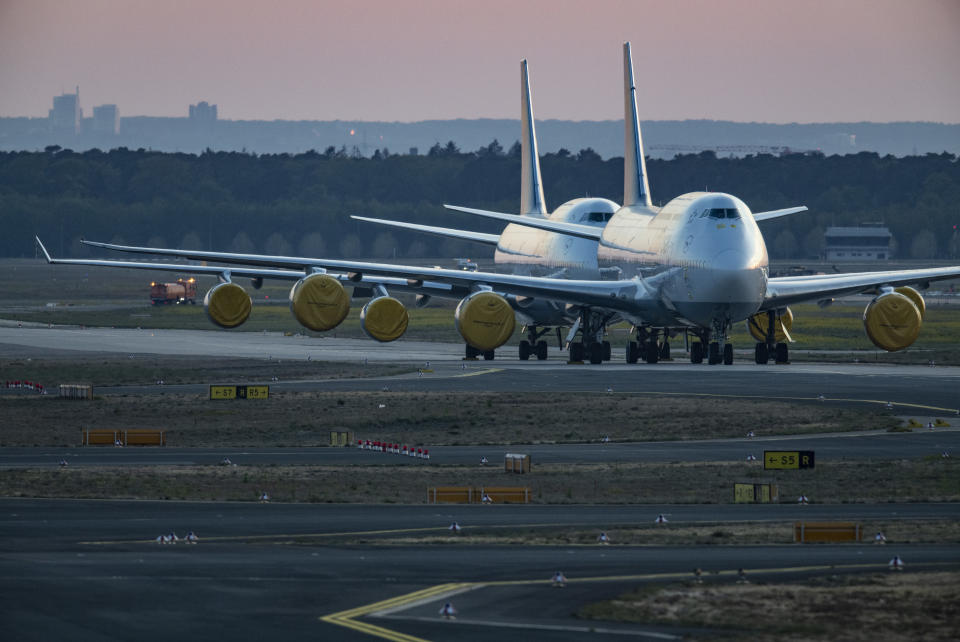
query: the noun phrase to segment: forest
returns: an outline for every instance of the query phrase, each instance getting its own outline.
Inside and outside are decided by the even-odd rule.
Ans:
[[[473,152],[461,151],[453,143],[437,144],[423,155],[401,155],[378,149],[370,158],[342,147],[296,154],[255,154],[239,152],[169,153],[121,148],[78,153],[52,145],[42,152],[0,152],[0,223],[7,232],[0,239],[0,257],[34,257],[33,235],[39,235],[56,256],[89,256],[81,238],[142,245],[348,258],[410,258],[452,256],[488,256],[491,249],[473,244],[381,228],[349,219],[351,213],[498,233],[502,226],[443,209],[443,202],[515,213],[519,207],[520,173],[519,144],[506,149],[497,140]],[[649,182],[655,205],[686,192],[704,190],[728,192],[742,198],[755,212],[805,204],[811,211],[765,223],[763,229],[771,258],[804,260],[819,257],[826,227],[882,222],[894,233],[897,259],[960,259],[960,166],[957,156],[948,153],[898,157],[867,153],[827,156],[817,153],[722,158],[709,151],[666,160],[648,159]],[[574,153],[563,149],[541,157],[544,190],[550,210],[573,197],[597,196],[621,202],[623,158],[604,160],[590,148]]]

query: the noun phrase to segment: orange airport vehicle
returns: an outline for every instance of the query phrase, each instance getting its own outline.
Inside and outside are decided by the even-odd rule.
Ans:
[[[151,290],[150,294],[152,303],[154,305],[189,303],[196,304],[196,283],[195,278],[191,278],[187,279],[179,278],[176,282],[168,283],[151,282]]]

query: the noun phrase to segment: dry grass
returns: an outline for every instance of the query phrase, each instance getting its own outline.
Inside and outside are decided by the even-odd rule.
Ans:
[[[302,466],[218,466],[213,460],[209,466],[88,467],[57,469],[8,469],[0,477],[0,496],[169,499],[232,501],[252,501],[265,489],[276,501],[293,502],[425,503],[427,488],[437,486],[529,486],[534,503],[559,504],[732,503],[734,482],[767,480],[758,462],[558,465],[534,465],[533,472],[524,476],[504,473],[499,467],[443,466],[421,461],[410,465]],[[955,459],[932,458],[920,460],[833,462],[818,464],[816,471],[793,471],[773,479],[779,483],[782,501],[790,502],[803,492],[815,503],[856,503],[960,500],[960,463]]]
[[[436,544],[455,544],[509,546],[600,546],[597,538],[602,529],[610,539],[609,547],[636,546],[713,546],[780,545],[793,543],[793,522],[721,522],[708,524],[684,525],[671,524],[663,525],[649,524],[637,527],[621,527],[607,528],[604,524],[591,529],[544,527],[494,529],[490,527],[466,528],[459,537],[444,533],[417,536],[361,538],[349,543],[389,546],[414,546]],[[877,530],[883,531],[889,544],[916,543],[960,543],[960,523],[952,520],[912,520],[908,521],[865,521],[860,523],[869,540]]]
[[[168,447],[299,447],[328,445],[330,430],[351,430],[359,437],[425,446],[483,444],[580,443],[596,441],[605,433],[614,441],[638,441],[743,437],[750,428],[763,435],[815,433],[873,429],[888,430],[901,423],[887,411],[839,408],[834,406],[755,400],[710,399],[710,413],[703,413],[703,400],[630,394],[537,395],[496,393],[304,392],[280,392],[263,401],[211,401],[204,395],[167,393],[143,396],[109,396],[89,402],[66,401],[50,396],[0,396],[0,446],[78,446],[82,428],[122,429],[143,428],[166,429]]]
[[[907,572],[829,576],[790,582],[766,582],[761,579],[747,584],[679,584],[662,587],[645,587],[614,600],[585,607],[579,614],[582,618],[682,625],[730,632],[738,638],[762,641],[840,640],[853,641],[951,641],[960,639],[960,572],[911,573]]]
[[[231,358],[148,355],[144,354],[119,356],[112,355],[85,355],[79,359],[74,356],[37,356],[0,359],[0,381],[11,379],[41,382],[50,389],[60,383],[86,383],[94,386],[151,385],[162,379],[167,385],[178,384],[222,382],[237,383],[272,381],[274,377],[285,381],[303,379],[335,379],[386,376],[415,371],[414,367],[406,365],[347,363],[317,361]],[[31,354],[30,348],[20,348],[22,354]]]

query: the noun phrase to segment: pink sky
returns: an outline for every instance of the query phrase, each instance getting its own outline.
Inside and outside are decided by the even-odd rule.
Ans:
[[[643,120],[703,118],[743,121],[792,122],[921,120],[960,123],[960,0],[624,0],[527,0],[439,1],[365,0],[334,2],[295,0],[0,0],[0,116],[46,116],[54,95],[79,85],[86,116],[94,104],[117,103],[122,115],[186,116],[188,104],[204,100],[218,104],[221,119],[399,120],[518,117],[519,60],[529,58],[537,119],[601,120],[622,118],[621,44],[632,40]]]

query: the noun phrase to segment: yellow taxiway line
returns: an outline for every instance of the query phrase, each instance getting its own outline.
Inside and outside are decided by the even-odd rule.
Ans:
[[[532,585],[551,585],[552,579],[449,583],[436,585],[431,587],[385,600],[319,617],[320,621],[344,627],[396,642],[430,642],[424,639],[354,619],[367,615],[408,608],[416,603],[436,601],[453,594],[486,587]],[[850,564],[846,565],[817,565],[755,569],[743,569],[747,576],[781,573],[793,573],[818,571],[886,569],[886,564]],[[567,584],[627,581],[664,580],[690,578],[691,572],[601,576],[568,579]],[[708,572],[705,577],[738,575],[740,570],[725,570],[716,572]],[[914,567],[934,567],[946,564],[934,563],[920,563]]]
[[[463,374],[455,375],[451,378],[459,378],[475,376],[494,373],[499,372],[503,370],[502,368],[490,368],[488,369],[480,370],[475,372],[471,372]]]

